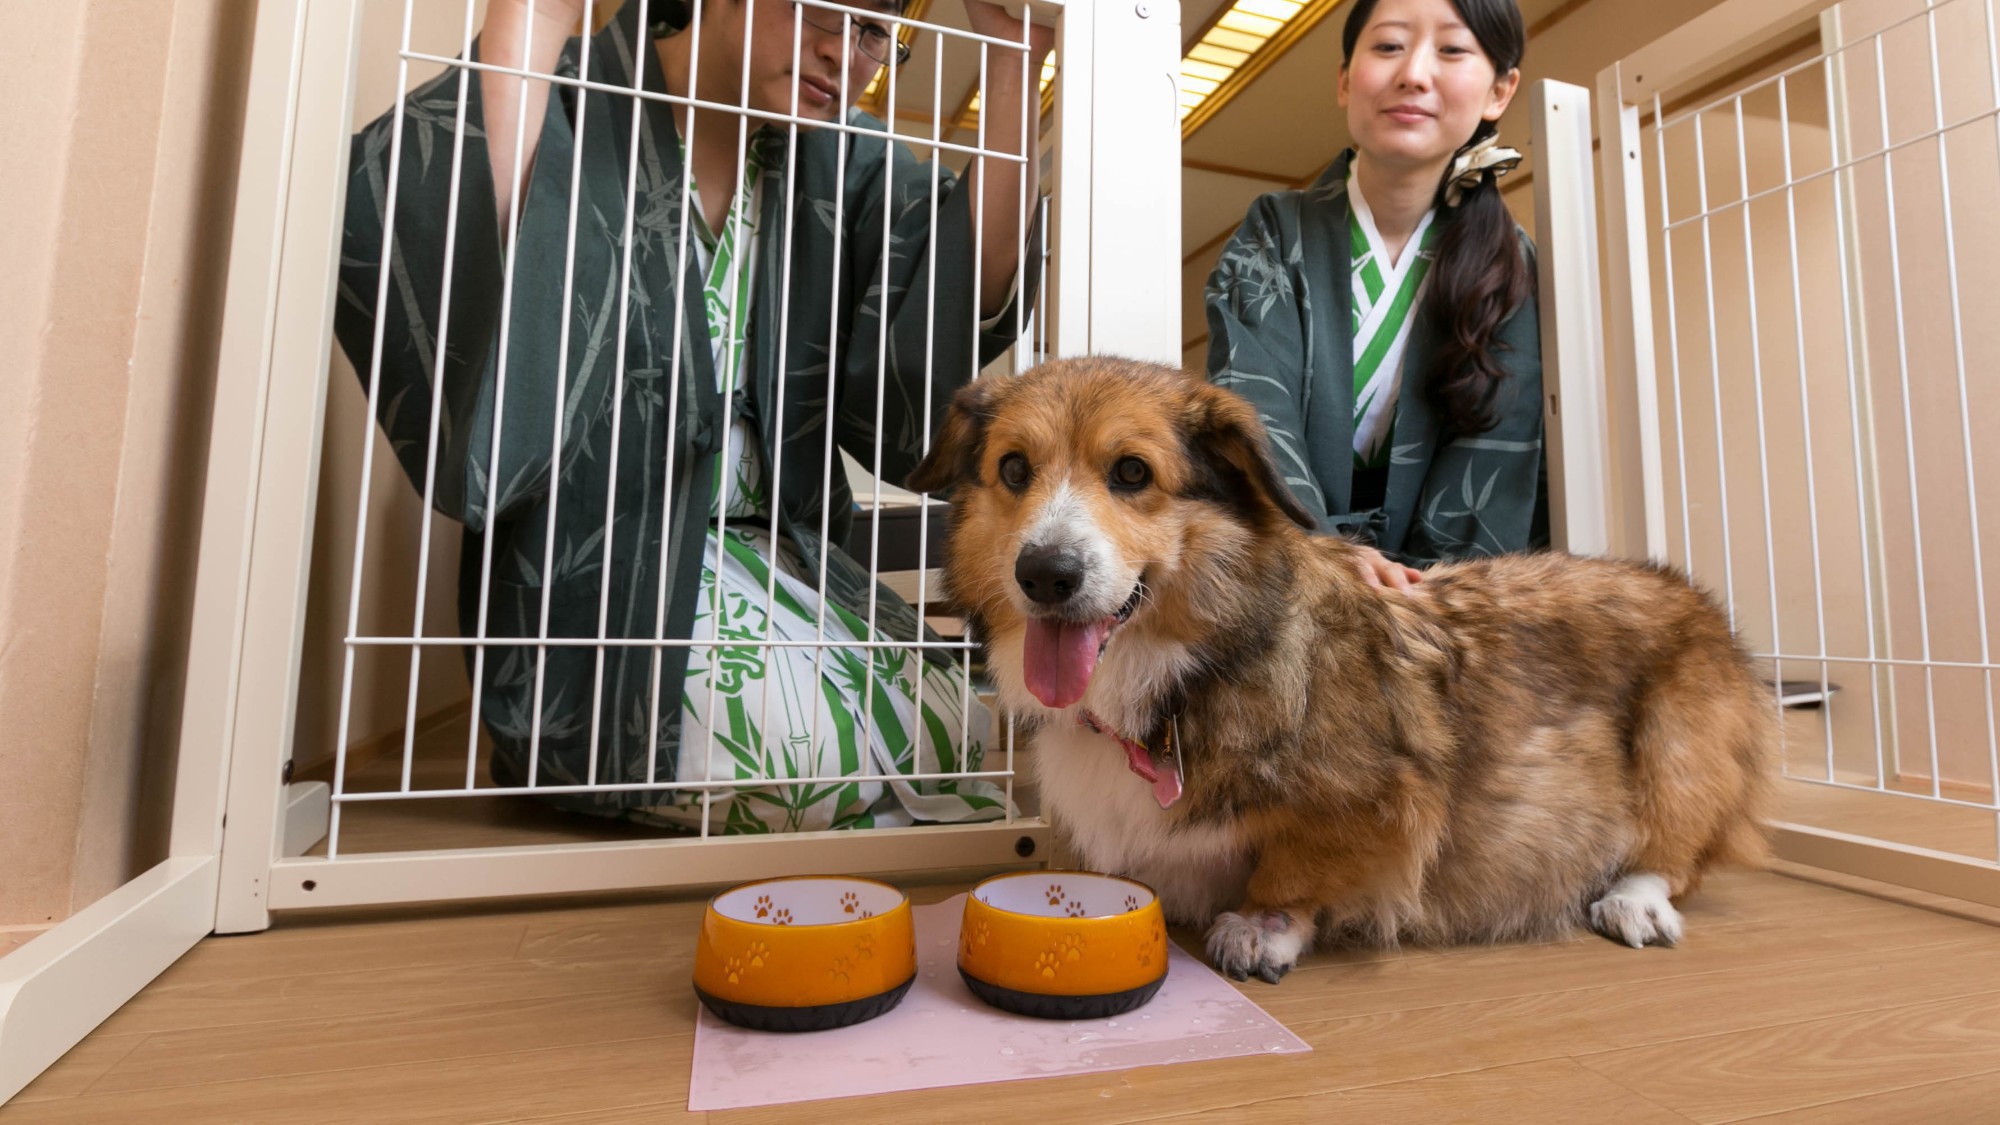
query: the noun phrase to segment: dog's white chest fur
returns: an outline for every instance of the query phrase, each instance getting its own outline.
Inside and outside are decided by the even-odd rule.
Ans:
[[[1131,771],[1119,744],[1058,717],[1037,736],[1034,758],[1043,805],[1056,824],[1066,831],[1085,868],[1130,876],[1150,885],[1160,894],[1165,911],[1175,923],[1205,926],[1218,912],[1235,907],[1241,900],[1251,867],[1251,858],[1232,826],[1176,826],[1177,815],[1160,808],[1149,784]]]

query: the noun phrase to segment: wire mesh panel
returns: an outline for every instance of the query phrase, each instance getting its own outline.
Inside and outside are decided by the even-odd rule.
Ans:
[[[1994,562],[1984,550],[2000,501],[2000,467],[1987,436],[2000,421],[2000,388],[1991,366],[2000,335],[1988,298],[2000,282],[2000,231],[1991,203],[2000,193],[2000,61],[1990,0],[1850,0],[1821,14],[1814,34],[1742,63],[1716,93],[1656,88],[1628,114],[1626,165],[1643,167],[1650,323],[1661,457],[1649,484],[1667,516],[1650,547],[1718,594],[1773,682],[1773,704],[1785,706],[1789,820],[1993,862],[2000,828],[1994,704]]]
[[[1178,14],[1169,6],[881,2],[484,0],[284,0],[261,6],[226,332],[230,340],[202,531],[204,588],[175,823],[219,848],[216,931],[262,930],[277,909],[724,882],[792,870],[880,871],[1043,862],[1049,831],[1016,791],[1014,749],[978,700],[977,653],[933,579],[941,523],[934,505],[891,486],[923,453],[950,390],[1060,351],[1174,355],[1179,305],[1124,279],[1169,274],[1179,247],[1125,201],[1176,204]],[[338,834],[312,829],[321,780],[337,790]],[[793,672],[761,697],[748,683],[782,661]]]
[[[357,854],[352,834],[364,811],[401,808],[360,852],[436,846],[413,822],[451,803],[529,797],[573,815],[574,837],[630,842],[629,822],[699,837],[1018,821],[1013,740],[981,703],[977,649],[936,580],[940,503],[893,488],[924,453],[954,388],[1031,365],[1048,351],[1050,241],[1041,124],[1053,82],[1056,8],[970,4],[960,25],[922,1],[842,4],[824,0],[589,0],[454,5],[451,47],[428,47],[415,32],[438,6],[403,0],[394,106],[354,135],[334,325],[373,422],[351,462],[359,483],[330,521],[348,546],[327,858]]]

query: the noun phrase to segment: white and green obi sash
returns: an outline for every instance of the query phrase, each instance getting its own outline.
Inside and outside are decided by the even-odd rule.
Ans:
[[[765,138],[755,135],[747,147],[741,178],[720,234],[710,229],[701,208],[699,189],[689,169],[690,210],[699,253],[704,263],[704,298],[718,391],[731,410],[727,445],[717,458],[712,516],[723,509],[726,488],[726,515],[731,518],[760,516],[766,513],[763,461],[758,440],[742,414],[744,358],[750,319],[758,239],[758,219],[765,162],[759,150]],[[683,143],[682,167],[688,167]]]
[[[1425,214],[1407,243],[1400,261],[1393,261],[1367,203],[1351,175],[1349,180],[1352,292],[1355,468],[1370,469],[1388,465],[1404,355],[1428,271],[1434,259],[1435,209]]]

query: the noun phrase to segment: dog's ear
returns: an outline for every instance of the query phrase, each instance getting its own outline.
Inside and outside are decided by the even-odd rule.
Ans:
[[[983,452],[985,430],[993,415],[1000,394],[999,377],[974,380],[955,393],[943,423],[934,436],[929,451],[906,478],[905,486],[912,491],[928,493],[943,492],[955,484],[976,479],[979,462]]]
[[[1196,386],[1189,408],[1190,453],[1197,464],[1208,471],[1222,497],[1244,509],[1254,519],[1279,514],[1309,531],[1318,524],[1287,484],[1270,450],[1268,435],[1253,405],[1233,392],[1202,382]]]

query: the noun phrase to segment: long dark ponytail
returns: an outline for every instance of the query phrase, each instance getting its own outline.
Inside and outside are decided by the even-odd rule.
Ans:
[[[1529,296],[1533,282],[1517,238],[1517,227],[1501,198],[1491,172],[1465,192],[1457,208],[1444,208],[1446,180],[1441,180],[1434,205],[1439,208],[1439,240],[1422,313],[1439,344],[1436,373],[1425,389],[1432,406],[1450,432],[1471,435],[1491,428],[1505,373],[1495,354],[1500,326]],[[1500,76],[1518,67],[1525,51],[1525,30],[1517,0],[1449,0]],[[1379,0],[1357,0],[1344,24],[1343,59],[1351,59],[1359,37]],[[1497,123],[1483,120],[1460,151],[1497,132]]]

